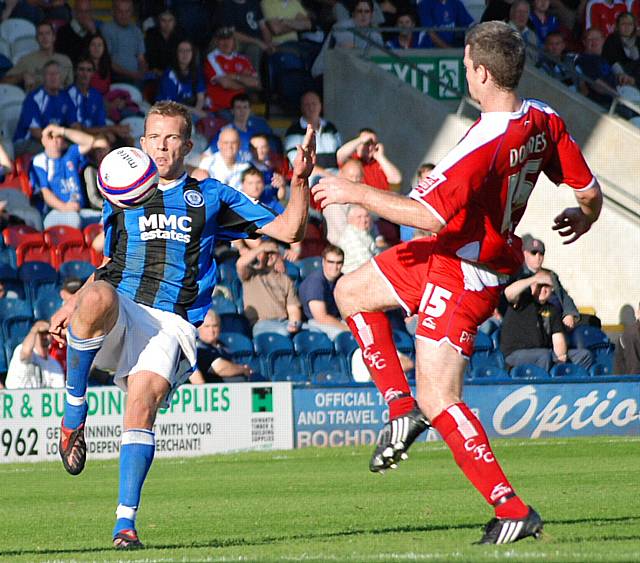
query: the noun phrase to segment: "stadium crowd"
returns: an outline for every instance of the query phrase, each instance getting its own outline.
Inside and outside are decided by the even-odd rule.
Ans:
[[[286,198],[293,157],[308,123],[315,129],[318,159],[310,181],[337,174],[382,190],[404,191],[434,167],[424,163],[409,182],[385,153],[384,131],[374,131],[365,122],[355,138],[344,141],[337,127],[322,116],[322,77],[326,50],[335,46],[360,48],[368,44],[355,29],[368,30],[369,40],[393,49],[461,47],[472,18],[461,0],[318,2],[310,0],[220,0],[216,2],[138,2],[114,0],[112,18],[98,19],[89,0],[68,3],[6,0],[0,26],[0,225],[3,230],[0,253],[2,343],[0,373],[7,373],[5,387],[59,386],[65,356],[46,336],[48,319],[64,299],[62,291],[77,288],[102,262],[101,201],[96,178],[100,161],[111,148],[136,144],[143,130],[145,108],[156,100],[172,99],[186,105],[194,117],[196,146],[189,157],[190,173],[197,179],[214,177],[281,213]],[[191,383],[285,377],[296,382],[352,382],[350,361],[356,345],[338,312],[332,291],[337,279],[399,241],[431,235],[377,218],[361,207],[334,204],[321,211],[313,202],[305,240],[285,247],[269,240],[239,241],[217,248],[218,282],[212,311],[200,328],[198,367]],[[468,378],[607,375],[613,372],[613,344],[600,329],[596,316],[580,314],[555,273],[542,267],[545,249],[543,241],[525,237],[525,266],[507,287],[503,305],[479,331]],[[640,1],[504,0],[489,0],[481,20],[502,19],[519,31],[530,48],[530,61],[572,89],[607,107],[615,94],[639,103],[640,43],[636,22],[640,14]],[[393,311],[394,332],[405,369],[412,370],[414,320]],[[629,373],[640,373],[637,324],[626,331],[615,362]],[[266,104],[296,116],[282,137],[252,109]],[[621,116],[633,120],[638,117],[631,109],[620,107]],[[502,332],[519,338],[501,339]],[[101,373],[93,381],[106,381]]]

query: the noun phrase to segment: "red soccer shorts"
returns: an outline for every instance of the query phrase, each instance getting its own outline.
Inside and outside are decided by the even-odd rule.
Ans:
[[[477,327],[489,317],[498,303],[499,297],[507,278],[471,263],[435,252],[438,242],[434,236],[403,243],[393,247],[373,259],[373,263],[385,280],[407,315],[418,313],[416,338],[442,343],[447,342],[467,358],[471,356]]]

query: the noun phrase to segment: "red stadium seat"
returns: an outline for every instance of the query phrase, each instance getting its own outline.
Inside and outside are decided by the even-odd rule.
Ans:
[[[85,246],[83,241],[67,241],[60,243],[53,251],[54,257],[54,267],[59,268],[62,263],[70,261],[80,261],[91,262],[92,260],[90,249]]]
[[[83,230],[84,241],[86,246],[90,248],[94,240],[103,230],[101,223],[93,223],[86,226]]]
[[[27,241],[39,241],[44,242],[43,234],[32,227],[25,225],[12,225],[5,228],[2,233],[5,245],[17,248],[20,243]]]
[[[24,154],[16,158],[15,166],[22,191],[30,200],[32,195],[33,189],[29,180],[29,170],[32,157],[28,154]]]
[[[84,237],[81,230],[65,225],[56,225],[51,227],[50,227],[44,231],[44,240],[50,247],[54,248],[64,242],[76,242],[84,244]]]
[[[55,258],[50,247],[42,240],[28,240],[18,245],[16,250],[17,264],[19,268],[24,263],[34,261],[44,262],[54,266]]]

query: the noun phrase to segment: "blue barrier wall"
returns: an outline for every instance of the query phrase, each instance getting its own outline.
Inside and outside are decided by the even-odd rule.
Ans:
[[[595,435],[640,435],[640,378],[622,380],[569,383],[554,383],[482,385],[470,385],[465,388],[465,401],[478,416],[490,437],[514,437],[521,438],[590,436]],[[330,388],[294,388],[294,426],[296,447],[318,446],[325,447],[374,444],[381,427],[387,419],[387,411],[383,401],[374,386]],[[431,431],[420,437],[423,442],[438,439],[437,432]]]

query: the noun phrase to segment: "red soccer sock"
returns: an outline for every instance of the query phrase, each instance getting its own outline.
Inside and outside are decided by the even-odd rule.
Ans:
[[[496,516],[500,518],[524,518],[528,512],[528,508],[514,492],[512,487],[495,458],[486,434],[480,422],[464,403],[458,403],[450,406],[432,420],[433,427],[439,432],[451,451],[457,464],[474,486],[495,509]]]
[[[347,323],[363,352],[363,359],[376,386],[384,398],[389,407],[390,420],[408,413],[415,408],[416,403],[411,394],[411,390],[401,366],[397,353],[390,323],[385,313],[381,312],[364,312],[355,314],[347,318]]]

